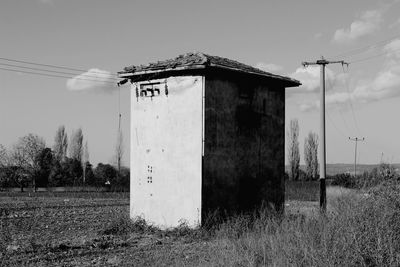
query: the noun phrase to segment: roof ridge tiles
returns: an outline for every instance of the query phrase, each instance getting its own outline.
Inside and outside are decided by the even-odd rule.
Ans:
[[[122,75],[131,73],[133,76],[136,73],[150,72],[155,71],[164,71],[178,69],[190,69],[191,67],[195,68],[200,65],[216,67],[228,69],[235,71],[243,72],[287,81],[288,82],[300,85],[300,82],[294,79],[264,71],[255,67],[242,63],[238,61],[218,56],[214,56],[202,52],[196,51],[194,52],[188,52],[171,59],[162,60],[152,63],[145,65],[133,66],[125,67],[123,71],[118,73]]]

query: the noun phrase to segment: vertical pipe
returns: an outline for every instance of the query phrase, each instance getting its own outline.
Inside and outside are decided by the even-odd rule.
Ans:
[[[323,212],[326,210],[326,185],[325,181],[326,175],[326,148],[325,125],[325,65],[323,62],[320,66],[320,77],[321,87],[320,106],[321,110],[320,119],[321,126],[320,133],[321,138],[320,155],[320,207]]]

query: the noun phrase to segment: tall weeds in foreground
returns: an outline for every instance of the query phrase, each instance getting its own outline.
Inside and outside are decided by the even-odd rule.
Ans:
[[[244,266],[256,266],[260,265],[277,266],[400,266],[400,185],[392,184],[371,190],[368,197],[362,196],[352,193],[340,197],[332,203],[329,212],[325,215],[316,214],[310,217],[296,216],[278,218],[269,216],[262,212],[252,216],[243,216],[232,219],[222,224],[216,232],[217,249],[210,251],[212,265]]]

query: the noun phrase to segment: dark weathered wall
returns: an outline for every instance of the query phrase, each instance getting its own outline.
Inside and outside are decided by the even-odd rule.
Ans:
[[[205,85],[205,146],[203,164],[202,209],[205,214],[216,209],[230,213],[251,210],[262,204],[272,203],[278,209],[283,208],[284,196],[284,149],[285,89],[271,82],[259,81],[252,79],[248,76],[234,76],[221,72],[222,73],[206,74]]]

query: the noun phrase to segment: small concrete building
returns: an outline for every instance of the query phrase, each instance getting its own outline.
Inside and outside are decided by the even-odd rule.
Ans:
[[[131,82],[131,184],[130,213],[132,218],[140,216],[150,223],[163,228],[173,227],[185,223],[192,227],[198,226],[209,212],[217,210],[229,213],[248,211],[260,206],[272,204],[277,210],[283,209],[284,193],[285,88],[299,86],[299,81],[290,78],[269,73],[233,60],[201,53],[188,53],[172,59],[145,65],[127,67],[119,73],[119,77]]]

